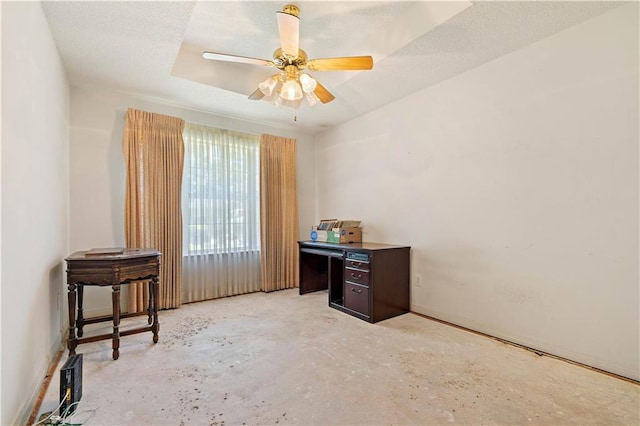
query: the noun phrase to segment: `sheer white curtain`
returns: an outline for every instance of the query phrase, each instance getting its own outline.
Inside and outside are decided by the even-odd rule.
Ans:
[[[183,211],[183,303],[260,291],[261,278],[260,261],[260,239],[259,136],[186,123],[184,133],[185,152],[182,205]]]

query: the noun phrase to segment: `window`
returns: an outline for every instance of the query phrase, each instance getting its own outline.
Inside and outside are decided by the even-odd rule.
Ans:
[[[234,253],[260,250],[259,169],[259,136],[186,123],[184,132],[185,154],[183,180],[183,254],[188,255]]]

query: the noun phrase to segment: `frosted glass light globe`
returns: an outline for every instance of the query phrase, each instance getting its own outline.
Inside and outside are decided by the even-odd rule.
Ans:
[[[305,93],[309,93],[313,92],[316,89],[317,85],[317,81],[307,74],[301,74],[299,78],[302,89]]]
[[[288,79],[283,85],[280,94],[280,96],[284,99],[293,101],[301,99],[303,97],[303,93],[301,88],[297,81],[293,79]]]
[[[272,94],[273,90],[276,85],[276,81],[274,78],[270,77],[269,78],[262,82],[258,85],[259,90],[266,96],[270,96]]]

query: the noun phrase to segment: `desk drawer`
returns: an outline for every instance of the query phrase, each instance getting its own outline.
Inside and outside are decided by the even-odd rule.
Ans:
[[[369,264],[370,263],[356,260],[351,260],[347,259],[345,263],[345,266],[350,268],[354,268],[364,270],[369,270]]]
[[[346,282],[344,292],[344,306],[347,308],[367,316],[369,316],[369,289],[366,287]]]
[[[367,286],[369,285],[369,271],[358,269],[350,268],[346,267],[345,270],[345,277],[344,275],[345,280],[351,281],[357,283]]]

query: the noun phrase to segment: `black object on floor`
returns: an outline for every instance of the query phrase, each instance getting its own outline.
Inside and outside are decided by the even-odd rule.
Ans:
[[[63,366],[60,371],[60,415],[73,413],[77,406],[76,402],[80,400],[82,396],[82,354],[76,354],[71,356],[70,356]]]

